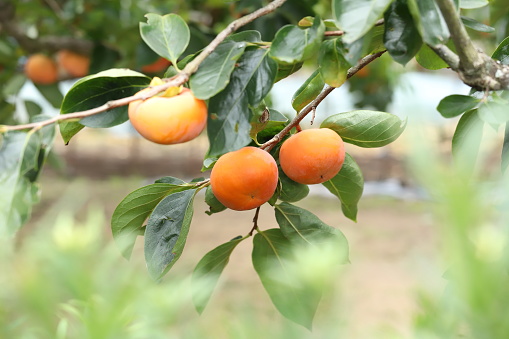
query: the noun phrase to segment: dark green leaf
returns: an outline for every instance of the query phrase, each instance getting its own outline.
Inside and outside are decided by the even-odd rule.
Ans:
[[[459,7],[465,9],[471,9],[483,7],[489,4],[488,0],[460,0]]]
[[[193,213],[193,208],[192,203],[196,193],[195,189],[174,193],[169,195],[159,202],[153,211],[148,220],[145,233],[145,259],[150,276],[155,280],[160,279],[171,268],[181,255],[186,242]]]
[[[281,185],[281,189],[279,195],[279,200],[287,202],[296,202],[301,200],[305,198],[309,193],[309,188],[307,185],[298,183],[292,180],[280,169],[279,172],[279,178]]]
[[[149,84],[150,79],[144,75],[140,73],[126,69],[112,69],[85,77],[75,83],[66,95],[62,103],[61,114],[64,114],[81,111],[98,107],[109,101],[133,95],[141,89]],[[128,120],[127,109],[127,105],[109,110],[105,112],[84,118],[80,122],[62,121],[60,124],[60,132],[66,144],[68,141],[85,126],[92,127],[112,127]]]
[[[205,212],[206,214],[211,215],[215,213],[218,213],[222,211],[226,210],[226,206],[223,205],[215,196],[212,191],[211,186],[208,186],[205,193],[205,201],[209,207],[209,210]]]
[[[393,0],[333,0],[332,4],[333,16],[338,26],[346,32],[346,33],[342,40],[346,43],[352,43],[360,38],[372,28],[377,20],[381,18],[384,12]]]
[[[347,80],[347,73],[350,66],[344,55],[345,49],[340,39],[337,38],[329,40],[323,42],[320,48],[319,61],[318,61],[320,73],[325,83],[333,87],[339,87]]]
[[[308,28],[302,29],[294,25],[288,25],[281,28],[276,34],[270,48],[270,56],[276,60],[279,63],[290,65],[298,63],[307,59],[314,55],[317,52],[325,31],[325,26],[323,22],[320,18],[315,18],[312,26]]]
[[[302,62],[298,62],[300,63],[290,64],[285,64],[279,63],[278,66],[278,70],[275,82],[277,82],[285,78],[301,69],[303,64]]]
[[[263,110],[259,108],[253,110],[253,116],[251,120],[251,129],[250,134],[252,139],[259,142],[267,138],[271,138],[280,131],[286,126],[288,122],[288,118],[278,111],[271,108],[264,107]]]
[[[384,44],[392,58],[397,62],[405,66],[415,55],[419,50],[422,44],[422,40],[407,5],[406,0],[397,0],[392,3],[384,15],[385,26],[384,37]]]
[[[222,272],[228,263],[230,256],[234,249],[244,238],[240,237],[232,240],[217,247],[205,255],[198,263],[193,272],[191,283],[193,302],[197,310],[201,315],[210,298]]]
[[[502,172],[505,172],[507,168],[509,165],[509,123],[506,123],[505,129],[504,132],[504,136],[502,152],[501,157],[501,166]]]
[[[353,111],[341,113],[330,116],[323,121],[321,125],[322,128],[329,128],[335,131],[342,137],[344,141],[362,147],[371,148],[384,146],[396,140],[403,131],[406,125],[406,121],[403,121],[395,115],[384,112],[364,110]]]
[[[253,43],[257,42],[261,42],[261,33],[255,30],[247,30],[245,31],[239,32],[231,35],[226,38],[225,41],[246,42],[253,42]]]
[[[256,101],[270,89],[272,85],[274,73],[272,67],[267,67],[266,58],[268,58],[267,51],[262,49],[254,48],[249,48],[238,61],[238,66],[232,74],[230,82],[222,92],[210,99],[208,108],[209,114],[207,129],[210,146],[207,157],[217,157],[223,154],[240,148],[250,143],[251,113],[248,105],[257,106]],[[254,89],[255,83],[264,88]]]
[[[315,70],[308,78],[299,88],[294,94],[292,98],[292,107],[298,112],[299,112],[319,95],[323,88],[325,84],[321,74],[319,70]]]
[[[264,287],[275,306],[282,315],[289,319],[310,329],[311,329],[314,316],[322,295],[322,291],[317,289],[304,281],[297,279],[292,273],[292,264],[295,260],[291,243],[282,233],[280,229],[271,229],[258,233],[254,236],[252,257],[253,265]]]
[[[471,96],[461,95],[449,95],[441,100],[437,107],[437,109],[443,117],[448,118],[455,117],[465,112],[474,108],[479,104],[479,100]]]
[[[474,109],[462,115],[459,121],[452,139],[452,150],[454,158],[458,163],[462,164],[465,169],[474,169],[479,150],[483,132],[484,123],[480,118],[476,109]]]
[[[245,42],[226,41],[219,45],[212,54],[208,56],[200,66],[197,72],[190,77],[189,83],[194,95],[198,98],[204,100],[208,99],[220,92],[230,83],[230,76],[235,68],[238,60],[244,52],[246,46]]]
[[[190,32],[186,23],[181,17],[176,14],[168,14],[163,16],[156,14],[151,13],[144,15],[147,19],[147,23],[140,23],[140,30],[141,36],[147,45],[159,55],[169,60],[175,65],[178,59],[188,46],[190,38]]]
[[[285,202],[275,206],[275,213],[276,219],[283,235],[293,243],[305,246],[309,245],[319,247],[327,242],[333,244],[338,253],[336,257],[339,263],[343,264],[348,262],[348,243],[345,237],[341,231],[328,225],[323,222],[315,215],[304,209]]]
[[[54,83],[56,84],[46,85],[34,84],[35,86],[44,98],[55,108],[60,108],[63,100],[64,98],[58,86],[58,83]]]
[[[492,55],[492,58],[498,60],[503,64],[505,65],[509,65],[509,37],[507,37],[498,45],[496,49]]]
[[[437,5],[434,0],[409,0],[408,5],[417,27],[424,42],[433,46],[440,44],[444,44],[448,41],[450,34],[444,19]]]
[[[184,181],[174,178],[142,187],[128,194],[119,204],[116,208],[112,216],[111,223],[112,234],[114,239],[119,246],[124,257],[129,259],[139,231],[141,230],[146,219],[161,200],[170,194],[191,188],[186,186]]]
[[[346,154],[344,163],[339,173],[332,179],[323,183],[323,184],[329,191],[340,199],[343,213],[346,217],[356,222],[358,208],[357,206],[362,194],[364,186],[364,182],[363,175],[361,170],[353,158],[348,154]]]
[[[419,51],[416,55],[416,61],[423,67],[430,70],[436,70],[449,67],[449,65],[444,61],[427,45],[424,43]]]
[[[476,20],[468,17],[462,16],[461,15],[461,20],[463,24],[467,27],[479,32],[490,33],[491,33],[495,32],[495,28],[492,27],[479,22]]]

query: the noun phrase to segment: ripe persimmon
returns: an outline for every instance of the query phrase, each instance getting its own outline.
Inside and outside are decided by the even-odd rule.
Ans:
[[[165,70],[171,65],[170,61],[160,56],[157,60],[152,63],[141,67],[141,71],[145,73],[156,73],[161,72]]]
[[[90,58],[87,56],[79,54],[69,50],[62,50],[57,53],[57,60],[60,67],[72,77],[83,77],[87,75],[89,71],[90,62]]]
[[[186,88],[182,88],[179,93],[173,96],[165,96],[165,92],[160,96],[155,96],[144,100],[137,100],[130,103],[128,108],[129,120],[136,130],[145,138],[153,142],[160,144],[176,144],[186,142],[195,138],[202,132],[206,125],[207,119],[207,107],[205,102],[196,98],[190,90]],[[145,89],[137,93],[149,90]]]
[[[29,56],[25,65],[24,70],[27,77],[35,84],[46,84],[44,85],[55,83],[58,79],[58,71],[57,64],[53,60],[53,59],[43,54],[34,54]]]
[[[210,180],[212,191],[216,197],[222,204],[231,209],[240,211],[245,210],[249,210],[260,206],[269,200],[273,195],[277,187],[278,181],[278,170],[277,165],[273,157],[267,152],[255,147],[248,146],[233,152],[227,153],[220,157],[214,166],[211,173]]]
[[[333,178],[340,170],[344,162],[345,156],[344,142],[340,136],[333,130],[326,128],[304,130],[295,134],[286,140],[280,148],[279,159],[282,170],[287,176],[298,183],[307,184],[315,184],[322,183]]]

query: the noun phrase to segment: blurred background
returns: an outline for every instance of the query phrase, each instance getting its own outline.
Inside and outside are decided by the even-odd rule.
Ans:
[[[244,242],[236,249],[203,316],[194,311],[187,286],[190,273],[201,257],[219,244],[251,230],[253,213],[226,211],[208,217],[203,199],[196,199],[194,216],[185,252],[170,273],[158,284],[150,281],[143,260],[143,243],[139,238],[130,262],[123,259],[112,241],[109,220],[116,206],[128,193],[163,176],[174,176],[186,180],[209,175],[200,171],[208,145],[205,134],[184,145],[160,146],[140,138],[128,123],[109,129],[84,129],[66,146],[58,135],[40,179],[41,199],[32,212],[32,217],[17,235],[15,252],[0,252],[0,338],[188,338],[201,337],[258,338],[262,335],[278,338],[452,338],[458,335],[470,338],[508,338],[503,303],[509,301],[507,287],[507,181],[497,170],[501,144],[500,131],[486,127],[480,161],[481,177],[469,180],[451,164],[451,139],[458,120],[442,118],[435,108],[440,100],[450,94],[468,94],[469,90],[451,70],[427,71],[414,61],[404,67],[393,63],[386,54],[334,92],[319,106],[312,126],[308,118],[302,128],[314,128],[329,115],[355,109],[384,110],[409,120],[407,129],[397,141],[381,149],[363,149],[347,144],[347,150],[361,167],[366,182],[357,224],[342,216],[338,199],[314,185],[309,196],[298,204],[345,233],[350,245],[350,264],[326,274],[331,283],[317,313],[313,333],[289,322],[275,311],[250,262],[251,242]],[[59,114],[57,100],[77,79],[64,79],[50,86],[35,85],[23,75],[23,64],[37,46],[21,42],[5,27],[13,20],[33,39],[40,41],[46,35],[61,35],[63,27],[71,27],[69,36],[94,43],[87,52],[92,56],[90,73],[115,66],[139,70],[158,59],[139,39],[138,24],[147,12],[163,13],[177,12],[191,23],[192,43],[187,53],[199,50],[231,19],[261,6],[263,1],[107,1],[16,1],[16,15],[8,21],[3,11],[0,50],[2,90],[0,123],[26,121],[31,113],[25,102],[33,102],[47,115]],[[258,29],[270,40],[277,28],[314,13],[330,18],[330,1],[289,1],[285,10],[254,23],[251,28]],[[275,85],[269,97],[273,107],[291,118],[295,113],[291,106],[292,95],[312,71],[312,64]],[[498,33],[487,35],[472,33],[489,54],[504,35],[507,17],[498,20]],[[261,210],[259,225],[263,230],[277,226],[272,210],[265,205]],[[480,10],[470,13],[481,21],[489,20],[489,12]],[[316,253],[312,260],[327,262],[327,253]],[[302,264],[303,270],[320,270],[320,265]],[[166,67],[149,74],[162,76]],[[316,272],[317,280],[324,272]],[[13,2],[0,1],[2,6]]]

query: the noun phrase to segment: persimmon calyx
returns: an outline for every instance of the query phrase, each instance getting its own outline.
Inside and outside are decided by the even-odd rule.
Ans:
[[[171,87],[170,87],[164,91],[158,94],[158,96],[163,97],[172,97],[177,95],[181,93],[182,89],[182,86],[173,86]],[[151,81],[149,86],[152,87],[161,85],[165,83],[162,79],[158,77],[154,77]]]

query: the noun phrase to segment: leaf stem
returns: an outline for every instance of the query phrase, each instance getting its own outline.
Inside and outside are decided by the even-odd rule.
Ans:
[[[252,235],[256,229],[258,232],[258,220],[259,216],[260,206],[256,208],[255,214],[253,218],[253,226],[249,233],[248,232],[248,236],[252,236]]]
[[[295,118],[282,130],[271,139],[260,146],[260,148],[268,152],[274,148],[277,143],[281,141],[286,134],[287,134],[295,127],[310,113],[315,111],[317,107],[336,87],[326,86],[324,90],[309,104],[299,112]],[[351,78],[354,75],[361,69],[382,55],[382,54],[386,52],[385,50],[380,52],[366,56],[360,60],[357,64],[349,69],[347,73],[347,79]]]
[[[61,121],[73,119],[80,119],[107,111],[113,108],[127,105],[131,102],[137,100],[145,100],[165,90],[170,87],[176,87],[181,85],[188,81],[190,76],[197,71],[200,65],[228,36],[239,28],[251,22],[260,17],[272,12],[276,9],[284,4],[287,0],[274,0],[267,5],[247,15],[233,21],[213,39],[207,47],[195,58],[185,66],[183,70],[173,77],[167,80],[165,84],[155,86],[145,93],[110,101],[98,107],[83,111],[66,114],[61,114],[50,119],[39,122],[19,125],[4,125],[0,126],[0,133],[4,133],[8,131],[23,130],[37,127],[41,127]]]

